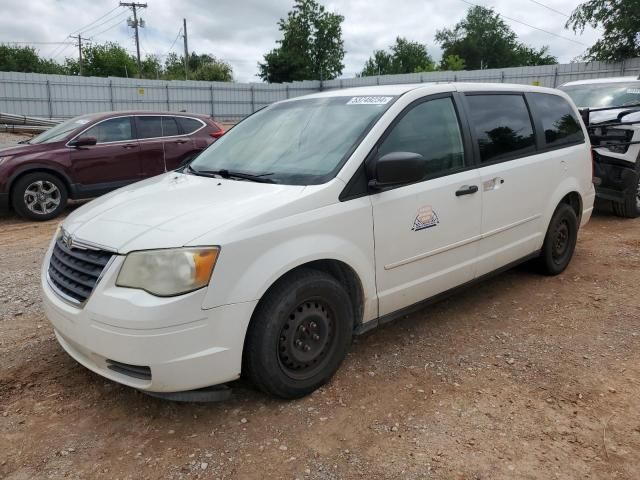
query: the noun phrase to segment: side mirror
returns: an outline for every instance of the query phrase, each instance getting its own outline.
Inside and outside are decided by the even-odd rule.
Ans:
[[[386,187],[413,183],[421,180],[425,177],[427,169],[427,162],[421,154],[410,152],[391,152],[375,160],[372,168],[373,178],[369,180],[369,188],[378,189]]]
[[[93,146],[97,144],[97,138],[95,137],[87,136],[84,136],[77,138],[69,143],[70,146],[76,147]]]

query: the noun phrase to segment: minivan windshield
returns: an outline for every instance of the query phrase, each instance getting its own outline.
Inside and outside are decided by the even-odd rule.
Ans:
[[[640,81],[631,81],[629,82],[617,82],[588,84],[560,87],[561,90],[565,91],[579,108],[590,107],[590,108],[603,107],[626,106],[640,103]]]
[[[232,171],[245,176],[268,178],[269,182],[297,185],[307,185],[324,183],[335,176],[337,172],[371,127],[391,104],[396,97],[390,96],[341,96],[301,99],[272,105],[254,114],[238,124],[201,154],[191,163],[189,171],[194,173],[223,172],[233,179]]]
[[[26,143],[33,144],[38,144],[58,142],[65,139],[71,132],[80,127],[89,123],[93,119],[93,115],[82,115],[63,122],[47,130],[31,139]]]

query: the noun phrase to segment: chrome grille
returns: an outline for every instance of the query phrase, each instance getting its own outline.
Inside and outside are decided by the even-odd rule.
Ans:
[[[101,274],[113,255],[112,252],[74,247],[68,247],[61,236],[56,242],[51,257],[48,272],[51,283],[65,299],[69,299],[79,304],[85,302],[95,287]]]

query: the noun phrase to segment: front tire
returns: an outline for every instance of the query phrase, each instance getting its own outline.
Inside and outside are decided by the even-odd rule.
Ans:
[[[640,169],[637,169],[637,180],[636,187],[628,190],[622,202],[613,202],[613,209],[616,216],[626,218],[636,218],[640,216]]]
[[[64,183],[57,177],[48,173],[42,172],[34,172],[26,175],[18,179],[12,190],[12,204],[13,208],[18,214],[24,218],[32,220],[41,221],[49,220],[58,216],[66,206],[68,195],[67,189]]]
[[[574,254],[579,226],[576,214],[572,207],[568,204],[562,203],[557,208],[553,215],[547,231],[541,252],[538,261],[538,265],[542,273],[552,276],[560,274],[567,268]]]
[[[311,269],[301,269],[292,273],[274,285],[259,304],[250,324],[245,343],[243,367],[244,373],[258,388],[269,394],[286,399],[300,398],[312,392],[327,382],[336,371],[345,357],[351,343],[353,327],[353,311],[351,299],[343,286],[333,277],[323,272]]]

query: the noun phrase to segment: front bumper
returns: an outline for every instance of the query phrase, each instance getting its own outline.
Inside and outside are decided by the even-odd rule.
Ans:
[[[58,296],[50,286],[46,278],[50,251],[43,265],[41,285],[45,313],[53,326],[57,340],[67,353],[85,367],[111,380],[142,390],[153,392],[175,392],[192,390],[235,380],[240,376],[245,333],[257,301],[221,306],[206,310],[201,308],[206,293],[205,289],[177,297],[159,298],[138,290],[115,287],[115,277],[123,260],[119,256],[107,270],[90,297],[82,308],[68,304]],[[114,363],[133,368],[113,368]],[[140,375],[140,367],[150,375]]]
[[[611,163],[605,160],[602,155],[597,155],[595,165],[595,176],[601,179],[601,183],[596,188],[597,196],[602,199],[609,200],[616,202],[623,202],[629,191],[635,192],[637,187],[639,174],[634,163],[627,162]]]

